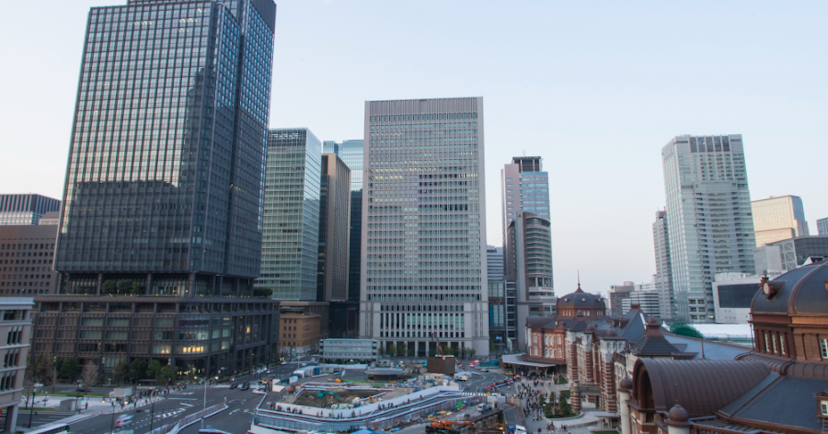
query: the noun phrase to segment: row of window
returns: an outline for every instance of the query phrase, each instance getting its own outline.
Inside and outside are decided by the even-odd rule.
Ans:
[[[370,116],[370,122],[394,122],[415,121],[438,120],[474,119],[477,119],[477,112],[472,113],[453,113],[431,114],[398,115],[378,116]]]

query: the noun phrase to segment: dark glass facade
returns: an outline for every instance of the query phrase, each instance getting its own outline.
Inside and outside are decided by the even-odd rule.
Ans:
[[[718,290],[719,304],[721,308],[750,308],[753,298],[760,289],[758,284],[754,283],[748,284],[718,285]]]
[[[82,274],[140,274],[146,294],[219,295],[246,289],[259,272],[262,194],[272,61],[275,9],[273,1],[209,1],[197,2],[130,0],[127,5],[90,9],[66,179],[55,267],[63,273],[61,293],[77,292],[74,276]]]
[[[59,273],[60,309],[80,309],[81,317],[112,313],[131,318],[183,313],[194,316],[214,311],[223,318],[236,311],[249,312],[254,279],[259,275],[264,177],[276,7],[272,0],[214,0],[210,1],[128,0],[126,5],[91,8],[89,12],[66,175],[54,266]],[[94,360],[109,371],[113,361],[147,357],[177,366],[182,375],[195,372],[187,366],[213,374],[235,370],[268,360],[278,334],[269,332],[273,325],[243,321],[244,331],[269,329],[252,340],[238,335],[226,341],[212,329],[197,333],[198,340],[223,339],[198,345],[189,342],[192,335],[178,332],[184,323],[170,319],[171,335],[130,336],[128,331],[113,333],[93,319],[75,341],[44,340],[35,347],[35,352],[52,351],[58,356]],[[251,308],[272,313],[276,302],[263,299]],[[46,317],[53,307],[56,301],[41,299],[37,307]],[[237,330],[237,317],[222,325]]]

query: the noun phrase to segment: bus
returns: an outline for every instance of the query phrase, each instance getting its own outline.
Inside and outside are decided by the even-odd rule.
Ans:
[[[56,423],[52,423],[39,427],[27,432],[27,434],[59,434],[68,433],[71,427],[67,424]]]

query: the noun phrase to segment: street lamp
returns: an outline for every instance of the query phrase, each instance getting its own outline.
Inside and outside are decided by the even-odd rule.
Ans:
[[[30,417],[29,428],[33,428],[32,427],[33,410],[35,403],[36,394],[37,390],[37,387],[33,387],[32,392],[32,402],[30,408]]]
[[[201,378],[197,376],[194,378],[198,380],[203,383],[204,383],[204,388],[203,409],[206,414],[206,400],[207,388],[209,379],[207,379]],[[202,414],[201,423],[201,429],[205,428],[204,427],[204,418],[205,414]],[[218,379],[218,377],[215,378]]]

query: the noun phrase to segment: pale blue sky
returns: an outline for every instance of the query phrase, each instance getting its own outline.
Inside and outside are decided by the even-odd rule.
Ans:
[[[786,194],[801,195],[812,232],[816,233],[815,219],[828,217],[825,188],[828,153],[824,131],[828,104],[827,2],[747,2],[640,2],[335,1],[293,0],[278,2],[271,115],[271,127],[307,126],[322,140],[361,139],[364,100],[468,96],[484,96],[488,244],[501,245],[499,170],[514,155],[541,155],[550,174],[556,290],[560,296],[575,288],[577,269],[586,290],[605,292],[612,283],[649,281],[654,270],[651,224],[665,201],[659,149],[676,134],[743,134],[752,200]],[[0,19],[0,80],[3,84],[0,114],[0,193],[36,192],[59,198],[62,188],[86,18],[89,6],[123,4],[124,0],[7,1]]]

